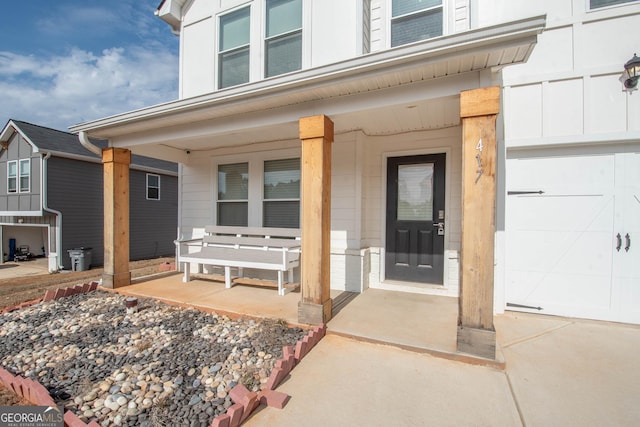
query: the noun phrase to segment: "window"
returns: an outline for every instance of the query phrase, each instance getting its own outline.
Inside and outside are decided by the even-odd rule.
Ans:
[[[20,192],[30,192],[30,159],[24,159],[19,161],[20,169]]]
[[[590,0],[590,9],[594,9],[621,4],[625,3],[629,3],[636,0]]]
[[[302,63],[302,0],[266,0],[265,65],[265,78],[301,69]]]
[[[217,213],[217,225],[236,226],[248,226],[248,194],[249,172],[248,163],[236,163],[234,164],[226,164],[218,166],[218,190]]]
[[[17,193],[17,161],[10,161],[6,164],[8,165],[7,174],[7,189],[8,193]]]
[[[443,13],[442,0],[392,0],[391,41],[391,46],[393,47],[431,38],[443,35]]]
[[[300,224],[300,159],[298,158],[267,161],[264,162],[264,178],[263,227],[270,227],[299,228]]]
[[[160,200],[160,176],[153,174],[146,174],[146,189],[147,187],[146,195],[147,200]]]
[[[248,82],[249,78],[250,54],[250,7],[246,7],[227,14],[220,17],[218,80],[218,84],[219,88],[224,88]]]

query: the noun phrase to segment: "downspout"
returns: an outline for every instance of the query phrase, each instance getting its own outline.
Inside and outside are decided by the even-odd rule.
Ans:
[[[102,149],[90,142],[90,141],[85,131],[80,131],[78,136],[80,142],[83,147],[99,156],[101,159],[102,157]]]
[[[41,181],[41,185],[43,196],[42,195],[43,203],[43,210],[56,215],[56,243],[55,245],[57,257],[57,266],[58,270],[63,270],[63,266],[61,262],[62,256],[62,212],[48,207],[47,204],[48,197],[47,190],[47,161],[51,156],[51,152],[48,152],[43,158],[43,163]],[[49,255],[51,252],[51,235],[49,238]]]

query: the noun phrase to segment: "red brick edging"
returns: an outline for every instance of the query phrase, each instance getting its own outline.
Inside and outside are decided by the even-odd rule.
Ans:
[[[210,427],[237,427],[245,421],[257,407],[261,404],[282,409],[290,399],[289,395],[275,390],[291,371],[326,334],[326,325],[322,324],[313,328],[305,337],[297,342],[295,348],[291,346],[283,346],[283,356],[277,362],[269,377],[264,390],[258,393],[249,391],[244,385],[238,384],[230,391],[229,395],[234,403],[225,413],[215,417]]]
[[[1,314],[7,313],[38,304],[39,303],[44,301],[46,302],[59,299],[65,297],[96,290],[98,286],[98,282],[93,281],[93,282],[71,286],[65,288],[51,289],[46,291],[43,297],[32,300],[26,301],[16,305],[4,308],[0,313]]]

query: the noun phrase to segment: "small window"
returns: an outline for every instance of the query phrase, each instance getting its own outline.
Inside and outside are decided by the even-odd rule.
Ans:
[[[160,200],[160,176],[153,174],[147,174],[147,180],[146,178],[147,183],[146,188],[147,186],[147,200]]]
[[[601,8],[609,6],[617,5],[626,3],[630,3],[637,0],[590,0],[590,9],[594,9]]]
[[[265,77],[270,77],[301,69],[302,65],[302,0],[266,0],[265,65]]]
[[[217,225],[234,226],[248,226],[248,184],[249,178],[248,163],[237,163],[235,164],[226,164],[218,166]]]
[[[250,56],[250,7],[246,7],[227,14],[220,17],[218,69],[218,82],[219,88],[224,88],[248,82],[249,78]]]
[[[301,180],[300,163],[299,158],[264,161],[264,190],[263,213],[263,227],[299,228],[300,224],[300,184]]]
[[[30,192],[30,159],[24,159],[19,161],[20,167],[20,192]]]
[[[8,193],[17,193],[17,161],[9,161],[7,164],[8,167],[7,172],[7,189]]]
[[[442,0],[392,0],[391,41],[391,46],[394,47],[418,41],[440,36],[443,34],[443,13]]]

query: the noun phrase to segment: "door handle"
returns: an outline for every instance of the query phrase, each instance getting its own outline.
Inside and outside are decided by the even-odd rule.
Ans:
[[[622,246],[622,237],[620,233],[619,232],[616,236],[617,241],[616,250],[617,251],[619,252]]]
[[[630,236],[628,232],[625,236],[626,245],[625,246],[625,252],[628,252],[630,248],[631,242]]]

